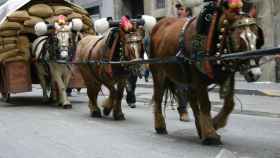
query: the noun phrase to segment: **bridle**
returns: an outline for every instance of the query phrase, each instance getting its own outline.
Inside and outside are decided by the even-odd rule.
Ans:
[[[140,58],[140,52],[138,52],[139,46],[139,45],[143,44],[142,39],[143,41],[143,37],[136,32],[132,32],[125,35],[124,47],[129,46],[127,47],[131,49],[129,51],[128,49],[129,56],[132,57],[136,58]]]
[[[248,26],[257,25],[256,20],[253,18],[247,17],[243,15],[239,15],[242,16],[242,17],[231,24],[228,23],[230,22],[226,19],[223,20],[218,27],[218,31],[219,33],[217,38],[219,42],[216,45],[216,49],[215,56],[217,56],[217,57],[223,54],[232,53],[234,53],[234,47],[236,47],[234,44],[234,40],[233,40],[231,35],[230,34],[230,30],[241,28],[248,27]],[[236,64],[239,62],[235,61],[216,61],[217,66],[218,65],[222,65],[222,70],[227,71],[233,72],[240,71],[244,69],[244,64]]]
[[[58,60],[63,60],[70,61],[74,55],[74,48],[72,48],[73,46],[73,42],[71,32],[71,30],[57,30],[59,31],[55,31],[55,32],[48,35],[48,48],[47,48],[49,53],[50,59],[51,60],[57,61]],[[65,51],[65,53],[67,52],[68,54],[66,58],[61,58],[61,55],[62,51]],[[60,39],[64,43],[60,43],[58,37],[59,39],[58,34],[62,39]],[[65,40],[69,40],[68,43],[69,44],[65,44]],[[69,33],[69,35],[68,37],[64,34],[67,33]],[[66,38],[68,39],[65,39]]]

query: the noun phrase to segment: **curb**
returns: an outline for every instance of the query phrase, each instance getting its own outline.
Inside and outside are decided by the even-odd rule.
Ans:
[[[242,89],[235,89],[235,92],[236,94],[247,95],[263,96],[274,97],[280,97],[280,91],[272,90],[258,90]],[[153,85],[151,84],[136,84],[137,87],[146,88],[153,88]],[[219,93],[219,89],[217,87],[210,92]]]
[[[251,110],[247,110],[237,109],[237,108],[233,110],[232,114],[236,114],[252,116],[266,117],[273,118],[280,118],[280,113],[263,112],[261,111]],[[211,101],[212,107],[211,106],[211,111],[218,112],[223,108],[221,107],[216,105],[220,105],[223,103],[219,101]],[[140,102],[146,104],[150,106],[152,106],[152,102],[151,104],[150,99],[145,98],[141,97],[140,99],[137,95],[137,102]],[[168,107],[170,104],[170,102],[168,102]]]

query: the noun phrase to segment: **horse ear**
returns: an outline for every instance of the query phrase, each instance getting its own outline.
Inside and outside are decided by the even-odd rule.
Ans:
[[[264,34],[262,29],[258,26],[257,25],[258,31],[257,29],[258,36],[256,44],[256,48],[259,49],[264,45]]]

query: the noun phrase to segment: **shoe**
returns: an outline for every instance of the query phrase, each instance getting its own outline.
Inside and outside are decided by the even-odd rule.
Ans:
[[[131,108],[136,108],[136,107],[135,103],[131,103],[127,105]]]
[[[145,77],[145,82],[148,82],[149,81],[148,78]]]
[[[189,117],[188,112],[183,112],[179,114],[180,116],[180,121],[185,122],[190,122],[190,118]]]

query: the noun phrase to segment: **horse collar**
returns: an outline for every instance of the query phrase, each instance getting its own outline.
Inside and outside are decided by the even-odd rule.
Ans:
[[[191,18],[185,22],[180,32],[179,39],[179,47],[177,52],[178,52],[176,56],[184,56],[183,52],[186,50],[185,47],[185,32],[189,26],[195,18],[194,16],[193,18]]]

